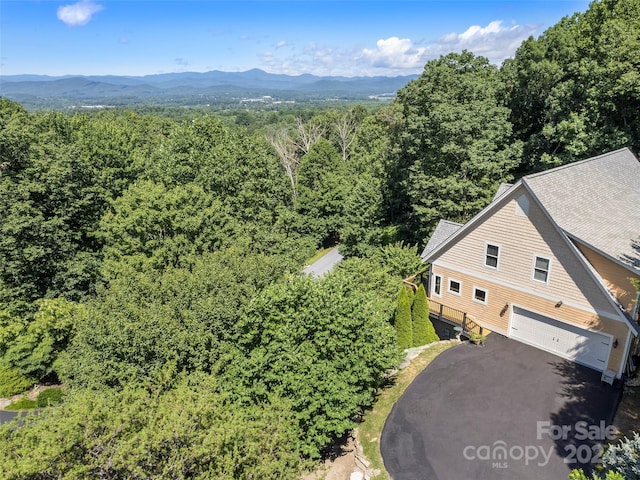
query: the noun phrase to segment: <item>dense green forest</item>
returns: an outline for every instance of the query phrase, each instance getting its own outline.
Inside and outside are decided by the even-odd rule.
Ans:
[[[337,109],[176,117],[159,112],[107,111],[95,113],[28,112],[18,104],[0,98],[0,396],[23,391],[38,382],[63,382],[65,401],[16,426],[0,426],[0,471],[8,478],[295,478],[353,425],[385,383],[385,375],[400,359],[393,323],[401,280],[421,269],[418,253],[440,218],[464,222],[489,203],[500,182],[625,146],[640,152],[640,0],[602,0],[523,43],[514,57],[498,67],[467,51],[427,62],[420,78],[407,84],[392,103],[373,110],[359,106]],[[347,259],[321,280],[299,273],[314,250],[339,243]]]

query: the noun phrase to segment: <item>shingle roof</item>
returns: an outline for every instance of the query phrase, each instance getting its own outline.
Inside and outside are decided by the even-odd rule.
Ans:
[[[492,201],[494,201],[508,191],[513,185],[514,184],[506,183],[501,183],[499,187],[494,196]]]
[[[535,174],[524,177],[523,181],[533,192],[561,229],[574,238],[640,271],[640,163],[629,149],[625,148],[616,151]]]
[[[441,219],[437,225],[435,230],[424,249],[421,255],[422,261],[438,246],[448,238],[460,229],[463,225],[461,224]]]

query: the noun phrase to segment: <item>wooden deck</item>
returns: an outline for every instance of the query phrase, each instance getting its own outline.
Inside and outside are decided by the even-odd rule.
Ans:
[[[467,314],[467,313],[448,306],[429,297],[429,312],[431,317],[438,320],[447,322],[462,328],[462,335],[468,334],[472,332],[478,334],[485,335],[491,332],[487,329],[476,323],[475,319]]]

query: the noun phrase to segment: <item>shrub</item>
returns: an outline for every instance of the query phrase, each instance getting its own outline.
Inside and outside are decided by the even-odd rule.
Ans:
[[[424,286],[421,284],[416,293],[412,308],[413,330],[413,346],[415,347],[424,345],[440,340],[432,323],[429,318],[429,306]]]
[[[287,404],[243,405],[229,401],[228,395],[218,392],[213,378],[202,377],[200,381],[192,377],[189,381],[180,381],[176,388],[163,392],[130,387],[118,393],[112,390],[72,391],[59,408],[44,410],[17,428],[10,424],[0,426],[0,468],[0,478],[27,479],[72,479],[85,480],[98,478],[129,479],[155,478],[190,479],[218,478],[231,480],[262,479],[295,480],[300,477],[302,463],[297,441],[303,433],[297,428]]]
[[[631,439],[625,438],[617,444],[610,445],[606,452],[602,458],[602,466],[605,473],[604,480],[636,480],[640,479],[640,435],[636,431]],[[572,470],[569,476],[569,480],[602,480],[603,477],[596,473],[589,477],[581,470]]]
[[[62,389],[58,388],[50,388],[39,393],[37,400],[37,407],[46,407],[54,405],[60,403],[62,399],[63,395]]]
[[[624,438],[620,443],[610,446],[602,458],[602,463],[605,468],[621,474],[627,480],[640,480],[640,435],[636,431],[632,438]]]
[[[33,380],[21,374],[17,369],[0,365],[0,397],[8,397],[25,391],[33,384]]]
[[[23,397],[18,400],[13,402],[6,407],[4,407],[8,410],[24,410],[37,408],[37,401],[28,399],[27,397]]]
[[[402,350],[412,347],[413,343],[413,331],[411,311],[411,300],[407,288],[403,285],[400,290],[395,318],[395,323],[397,342],[398,347]]]

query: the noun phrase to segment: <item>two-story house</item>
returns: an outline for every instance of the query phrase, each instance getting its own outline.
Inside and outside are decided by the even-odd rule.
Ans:
[[[638,347],[638,292],[630,279],[640,279],[640,162],[627,148],[524,177],[513,185],[503,185],[489,205],[464,225],[441,221],[422,254],[423,261],[430,264],[428,281],[430,297],[436,302],[461,311],[483,328],[523,342],[576,362],[619,377],[630,367],[629,357]]]

